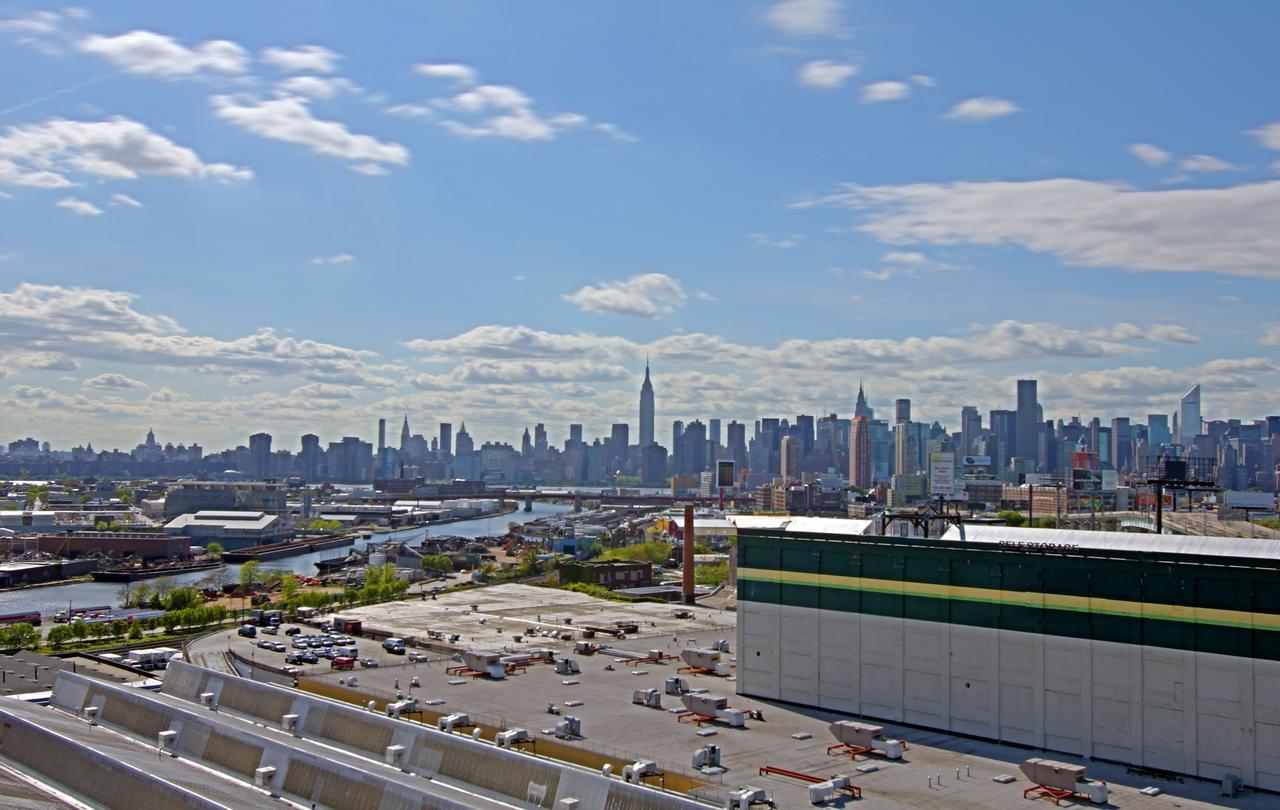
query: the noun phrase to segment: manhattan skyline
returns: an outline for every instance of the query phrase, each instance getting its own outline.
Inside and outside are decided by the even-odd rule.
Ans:
[[[1205,420],[1273,415],[1280,390],[1280,318],[1274,311],[1280,256],[1280,107],[1262,82],[1278,63],[1267,37],[1280,11],[1260,2],[1213,9],[1138,2],[1093,15],[1067,4],[1005,9],[998,20],[943,3],[795,1],[722,6],[663,3],[620,9],[575,2],[546,9],[461,3],[389,10],[283,3],[269,16],[246,7],[170,8],[160,4],[13,5],[0,12],[0,69],[19,78],[0,87],[0,419],[5,441],[31,435],[59,446],[131,447],[150,427],[166,438],[232,448],[254,432],[370,436],[377,419],[464,423],[474,436],[517,444],[524,428],[540,422],[562,437],[573,422],[601,435],[615,422],[636,423],[636,391],[652,357],[659,442],[670,422],[804,414],[851,416],[860,377],[877,412],[910,397],[915,418],[958,428],[959,407],[1008,408],[1017,379],[1034,379],[1047,417],[1170,414],[1191,385],[1203,384]]]

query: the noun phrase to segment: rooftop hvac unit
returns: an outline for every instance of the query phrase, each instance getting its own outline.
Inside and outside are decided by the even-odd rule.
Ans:
[[[172,756],[177,756],[174,749],[178,731],[170,729],[162,731],[158,733],[158,746],[160,750],[168,753]]]
[[[506,674],[501,653],[491,652],[463,651],[463,664],[469,669],[476,672],[480,672],[493,679],[504,679]]]
[[[100,709],[96,706],[89,706],[84,708],[84,714],[90,726],[96,725]]]
[[[850,786],[851,782],[850,777],[843,775],[834,775],[828,781],[812,784],[809,788],[809,800],[812,805],[832,801],[837,797],[841,790]]]
[[[499,748],[511,749],[518,743],[527,742],[530,738],[527,730],[520,728],[514,728],[512,729],[500,732],[496,735],[495,742]]]
[[[720,767],[720,748],[716,745],[707,745],[696,750],[693,755],[692,760],[692,766],[696,769]]]
[[[299,716],[296,714],[284,714],[281,719],[281,729],[296,736]]]
[[[456,727],[470,726],[469,716],[464,713],[454,713],[437,719],[438,729],[448,732],[453,732]]]
[[[402,745],[388,745],[384,751],[384,759],[386,764],[395,767],[400,768],[402,763],[405,747]]]
[[[683,678],[677,677],[671,677],[666,679],[665,684],[665,691],[667,695],[679,696],[685,694],[689,688],[687,683]]]
[[[830,723],[829,730],[840,743],[852,746],[869,749],[875,747],[875,742],[883,738],[883,727],[846,720]]]
[[[215,693],[211,692],[203,692],[199,694],[200,703],[210,709],[216,711],[217,707]]]
[[[715,650],[698,648],[690,648],[682,651],[680,657],[688,665],[702,669],[714,669],[721,659],[721,654],[719,650]]]
[[[1076,785],[1087,778],[1087,767],[1035,757],[1027,759],[1021,764],[1020,769],[1031,783],[1058,790],[1077,791]]]
[[[685,694],[681,696],[681,701],[688,710],[697,714],[715,718],[718,712],[728,708],[728,698],[702,693],[696,694]]]
[[[271,789],[276,772],[276,768],[272,766],[265,766],[254,769],[254,784],[260,788]]]
[[[729,641],[725,639],[719,639],[712,645],[712,649],[722,652],[727,653],[731,652]]]
[[[773,801],[769,799],[764,789],[751,786],[744,786],[729,793],[729,799],[727,804],[728,810],[749,810],[754,804],[766,804],[771,807],[775,806]]]
[[[633,691],[632,703],[638,705],[642,705],[649,708],[661,709],[661,695],[656,688],[648,688],[650,689],[637,690]]]
[[[657,767],[656,762],[649,760],[640,760],[624,767],[623,772],[623,778],[625,782],[636,784],[642,784],[642,776],[657,774]]]
[[[576,660],[568,658],[563,658],[555,660],[555,671],[559,674],[566,675],[581,674],[580,666]]]
[[[556,736],[564,738],[581,738],[581,722],[579,718],[575,716],[564,716],[562,720],[556,724],[555,729]]]

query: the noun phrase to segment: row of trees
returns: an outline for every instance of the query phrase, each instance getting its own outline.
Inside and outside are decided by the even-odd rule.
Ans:
[[[145,630],[163,629],[167,634],[180,629],[202,629],[225,622],[231,616],[226,607],[219,605],[206,606],[196,605],[168,611],[163,616],[130,622],[122,619],[106,622],[57,624],[48,631],[46,641],[53,650],[59,651],[69,643],[82,644],[90,641],[99,642],[117,639],[142,640]],[[39,635],[32,629],[30,640],[21,634],[9,639],[0,630],[0,645],[7,649],[35,649],[39,644]],[[31,625],[15,625],[15,629]]]

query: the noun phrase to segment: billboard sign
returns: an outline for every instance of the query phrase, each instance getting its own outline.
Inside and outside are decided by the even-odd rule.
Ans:
[[[1101,487],[1102,491],[1111,492],[1115,492],[1118,484],[1117,471],[1105,469],[1101,471]]]
[[[930,496],[938,496],[951,497],[955,490],[955,459],[952,453],[931,453],[929,459]]]
[[[991,466],[992,461],[990,456],[980,456],[966,455],[962,457],[961,463],[964,467],[972,466],[987,467]]]
[[[722,488],[733,488],[735,485],[735,462],[731,460],[721,460],[717,462],[717,475],[716,479],[717,487]]]

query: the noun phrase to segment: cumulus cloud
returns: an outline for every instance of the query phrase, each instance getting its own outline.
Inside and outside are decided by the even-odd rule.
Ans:
[[[355,260],[355,256],[345,253],[335,254],[335,255],[315,257],[310,260],[310,263],[314,265],[325,265],[344,264],[349,263]]]
[[[524,141],[550,141],[564,133],[577,130],[594,131],[621,142],[635,142],[637,137],[613,123],[592,121],[587,115],[575,112],[542,113],[528,94],[512,85],[481,83],[478,71],[468,65],[450,63],[446,64],[418,64],[413,66],[414,72],[427,78],[448,81],[455,85],[452,95],[436,96],[422,103],[403,103],[390,106],[384,111],[395,116],[432,120],[449,134],[468,139],[496,138]]]
[[[306,339],[282,336],[270,328],[230,340],[186,333],[172,318],[140,312],[134,305],[134,296],[118,291],[22,283],[10,292],[0,292],[0,350],[23,352],[54,352],[64,357],[174,369],[179,368],[230,374],[298,375],[311,381],[381,388],[391,386],[391,381],[372,372],[365,363],[373,353]]]
[[[607,282],[596,285],[588,285],[571,294],[563,296],[566,300],[585,311],[620,314],[649,318],[654,318],[671,312],[685,305],[686,296],[679,282],[669,276],[659,273],[640,274],[618,282]]]
[[[417,64],[412,67],[413,71],[425,77],[450,80],[461,85],[475,85],[478,81],[478,75],[474,68],[463,64],[451,63],[447,64]]]
[[[769,7],[764,14],[764,21],[777,30],[785,34],[795,36],[810,36],[834,33],[838,29],[839,21],[840,3],[836,0],[783,0]]]
[[[297,387],[291,392],[291,396],[321,399],[354,399],[357,395],[356,390],[349,386],[320,383],[309,383]]]
[[[863,85],[860,92],[860,100],[865,103],[877,103],[900,100],[906,98],[910,92],[910,88],[908,84],[898,81],[880,81]]]
[[[316,45],[301,45],[291,49],[275,47],[265,48],[259,52],[259,60],[285,73],[329,73],[334,71],[341,56],[328,48]]]
[[[1280,151],[1280,121],[1276,121],[1262,126],[1249,132],[1258,142],[1262,147],[1272,150]]]
[[[85,381],[84,386],[88,388],[111,390],[128,390],[146,387],[146,383],[118,373],[104,373]]]
[[[932,76],[924,74],[913,74],[907,77],[909,81],[919,86],[929,88],[936,86],[936,79]]]
[[[11,353],[0,358],[0,364],[13,369],[23,369],[49,371],[73,371],[79,369],[79,363],[75,359],[56,352],[28,351],[20,351]]]
[[[102,214],[104,210],[89,202],[72,196],[68,196],[59,200],[54,204],[58,207],[83,216],[97,216]]]
[[[346,160],[384,165],[404,166],[409,162],[409,150],[400,144],[381,140],[368,135],[353,133],[343,123],[314,118],[306,98],[298,96],[287,96],[265,100],[247,96],[216,95],[211,100],[217,117],[260,137],[304,146],[316,153]]]
[[[143,207],[143,204],[134,198],[121,193],[116,193],[111,195],[112,204],[124,205],[130,207]]]
[[[1127,148],[1129,154],[1149,166],[1159,166],[1168,162],[1172,156],[1168,151],[1149,143],[1132,143]]]
[[[1184,172],[1193,172],[1197,173],[1210,172],[1236,171],[1240,168],[1215,156],[1204,154],[1193,154],[1179,161],[1178,168]]]
[[[248,56],[244,49],[237,44],[227,40],[210,40],[191,47],[184,46],[171,37],[144,30],[136,30],[112,37],[93,35],[84,37],[75,44],[79,50],[105,59],[126,72],[161,78],[184,78],[206,73],[223,74],[238,74],[247,70]]]
[[[276,83],[276,87],[287,94],[298,95],[317,100],[326,100],[340,93],[349,92],[359,92],[359,87],[347,79],[340,77],[302,75],[288,77]]]
[[[1032,251],[1052,254],[1067,264],[1144,271],[1210,272],[1264,278],[1280,278],[1280,266],[1274,258],[1280,254],[1280,181],[1246,184],[1226,188],[1144,191],[1113,183],[1062,178],[1019,182],[991,181],[874,186],[847,185],[833,195],[796,204],[842,206],[863,213],[868,219],[856,228],[890,244],[981,245],[1015,245]]]
[[[857,67],[850,63],[839,63],[826,60],[814,60],[806,63],[799,68],[797,75],[797,80],[801,85],[822,89],[835,89],[843,86],[848,79],[857,73]]]
[[[1260,345],[1269,346],[1280,346],[1280,324],[1270,326],[1259,340]]]
[[[1014,114],[1020,110],[1019,106],[1010,100],[989,96],[966,99],[957,103],[944,115],[946,119],[964,122],[982,122]]]
[[[42,123],[8,127],[0,138],[0,183],[50,188],[59,188],[74,185],[69,176],[83,175],[102,180],[132,180],[147,174],[226,181],[248,180],[253,176],[250,170],[223,163],[206,163],[192,150],[177,144],[140,123],[123,117],[114,117],[103,121],[80,121],[52,118]]]

